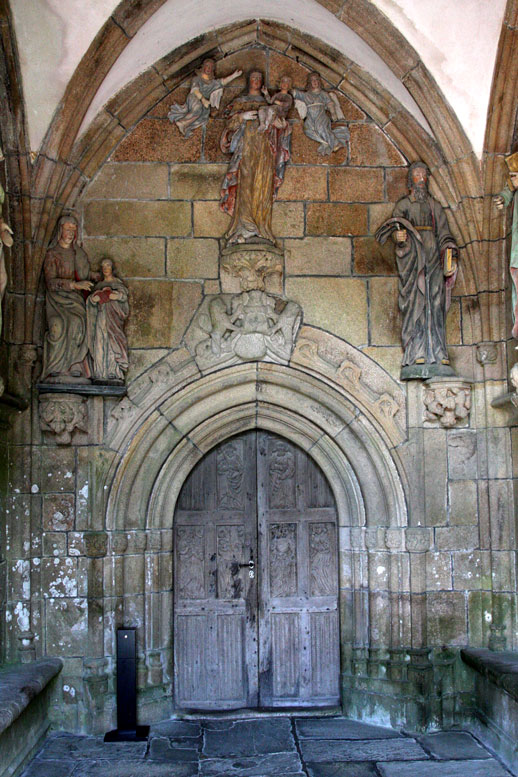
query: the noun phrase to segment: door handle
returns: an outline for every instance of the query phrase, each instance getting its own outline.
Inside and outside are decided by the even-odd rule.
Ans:
[[[249,578],[254,580],[255,576],[255,561],[251,558],[249,562],[241,564],[237,562],[233,562],[230,567],[231,575],[234,576],[238,574],[240,568],[248,568],[249,572]]]

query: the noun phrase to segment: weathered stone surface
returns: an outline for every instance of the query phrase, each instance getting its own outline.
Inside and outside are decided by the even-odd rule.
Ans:
[[[122,140],[113,157],[114,161],[151,162],[193,162],[199,160],[201,148],[201,129],[196,130],[189,139],[184,139],[176,127],[166,119],[158,118],[148,118],[140,121],[133,131]]]
[[[285,265],[286,275],[349,275],[351,268],[351,238],[333,237],[307,237],[299,240],[293,239],[286,239],[284,243],[285,251]]]
[[[398,306],[398,281],[394,278],[372,278],[370,282],[370,321],[371,345],[399,345],[401,341],[401,321]]]
[[[69,759],[49,760],[41,760],[38,758],[31,762],[27,768],[23,772],[23,777],[71,777],[73,771],[77,765],[77,761]]]
[[[59,656],[74,655],[81,655],[84,650],[88,624],[86,599],[55,598],[47,600],[45,606],[47,641],[46,640],[47,651],[51,654]]]
[[[141,742],[105,743],[102,737],[93,737],[77,736],[70,734],[58,734],[51,736],[37,757],[42,760],[72,757],[73,758],[80,758],[112,760],[117,760],[123,757],[130,757],[134,759],[145,756],[147,743]]]
[[[128,341],[131,347],[143,348],[148,347],[172,347],[178,345],[189,322],[201,299],[201,285],[196,283],[166,281],[154,281],[132,281],[128,283],[132,301],[132,309],[127,328]]]
[[[300,747],[303,759],[310,762],[349,761],[404,761],[420,759],[427,759],[427,754],[413,739],[393,738],[392,739],[344,741],[332,740],[315,740],[305,739],[300,742]]]
[[[41,562],[41,575],[42,591],[44,596],[52,598],[59,597],[76,597],[78,593],[77,588],[77,560],[69,558],[59,558],[44,558]]]
[[[185,236],[191,232],[191,206],[188,202],[162,201],[133,202],[129,201],[91,201],[85,207],[85,231],[87,235],[124,236],[145,236],[149,235],[176,236]]]
[[[122,278],[157,277],[163,277],[165,273],[166,254],[165,249],[166,243],[165,238],[148,238],[144,237],[118,238],[85,238],[84,247],[90,259],[92,266],[96,267],[100,265],[101,258],[106,255],[113,259],[117,272]]]
[[[309,777],[379,777],[379,773],[376,768],[375,764],[367,762],[345,763],[347,762],[332,762],[328,763],[324,762],[322,763],[307,763],[306,766]]]
[[[193,209],[193,233],[195,237],[207,237],[218,238],[223,237],[230,223],[229,216],[221,211],[216,202],[210,201],[195,201]]]
[[[191,721],[171,720],[169,721],[162,721],[151,725],[150,732],[152,736],[168,737],[173,739],[182,738],[198,738],[201,734],[201,726],[199,722]]]
[[[163,199],[168,197],[168,165],[156,163],[134,164],[107,163],[101,169],[95,178],[90,184],[85,194],[85,199]]]
[[[443,760],[450,760],[470,759],[474,760],[483,759],[488,759],[492,756],[468,733],[464,732],[452,732],[441,732],[419,737],[420,744],[435,758]]]
[[[306,227],[306,234],[311,235],[345,236],[350,235],[365,235],[367,231],[367,208],[363,205],[334,203],[323,203],[321,204],[311,204],[307,206]]]
[[[169,763],[188,762],[198,762],[198,740],[193,738],[176,738],[172,740],[165,737],[153,737],[150,744],[149,753],[149,759],[156,761],[161,761]]]
[[[180,238],[167,241],[167,275],[172,278],[183,279],[194,279],[198,278],[209,279],[214,279],[218,277],[218,270],[219,248],[218,241],[214,239],[185,239]]]
[[[359,279],[325,278],[291,278],[286,280],[286,295],[300,304],[303,310],[305,323],[319,327],[332,332],[355,345],[366,344],[368,336],[366,315],[367,309],[367,299],[365,283]]]
[[[136,763],[125,758],[115,762],[104,760],[97,761],[79,766],[76,772],[77,777],[122,777],[143,777],[143,773],[147,777],[198,777],[198,763],[162,764],[146,760],[145,763]]]
[[[74,525],[74,496],[67,494],[56,495],[52,494],[44,497],[43,504],[43,528],[47,531],[64,531],[71,530]]]
[[[296,720],[296,728],[298,736],[303,739],[350,740],[358,740],[396,738],[401,736],[398,732],[392,729],[372,725],[344,718],[301,718]]]
[[[354,166],[375,166],[379,165],[396,166],[405,165],[406,161],[385,133],[378,126],[363,124],[357,124],[350,127],[351,138],[350,143],[350,163]],[[407,192],[403,191],[398,196],[402,196]]]
[[[432,592],[427,595],[428,630],[428,645],[465,645],[467,641],[467,631],[465,597],[462,592]]]
[[[273,206],[272,217],[272,229],[274,234],[277,238],[290,237],[302,237],[304,234],[304,206],[302,202],[275,202]]]
[[[285,172],[285,177],[278,194],[278,200],[288,200],[319,201],[327,199],[327,171],[325,167],[301,167],[288,165]]]
[[[383,187],[383,170],[379,168],[346,168],[331,168],[329,175],[329,183],[330,197],[331,201],[352,202],[375,202],[384,200]]]
[[[300,759],[297,753],[280,753],[258,755],[253,758],[243,757],[238,759],[230,758],[204,759],[200,764],[200,777],[230,777],[234,775],[238,777],[261,777],[265,775],[296,775],[302,773],[302,767]]]
[[[400,763],[378,763],[377,765],[382,777],[430,777],[508,777],[509,773],[496,760],[485,760],[428,762]]]
[[[50,447],[43,447],[41,450],[41,474],[40,479],[42,492],[72,492],[74,488],[75,456],[75,452],[73,448],[67,447],[54,448]]]
[[[372,236],[366,237],[358,237],[353,239],[354,251],[354,273],[357,275],[387,275],[394,276],[396,273],[396,267],[394,253],[394,247],[389,240],[383,246]],[[396,304],[396,310],[399,319],[399,312]],[[387,304],[386,310],[388,313],[389,309]]]
[[[461,431],[448,435],[448,470],[449,478],[453,480],[462,480],[475,479],[477,476],[477,439],[475,431]]]
[[[202,164],[171,165],[170,184],[171,199],[176,200],[219,200],[221,186],[226,170],[226,165]]]
[[[235,756],[248,756],[266,754],[272,752],[292,752],[295,748],[289,720],[284,718],[275,718],[249,721],[217,721],[206,723],[205,728],[205,738],[203,748],[203,754],[208,757],[212,756],[229,758]]]
[[[476,481],[469,480],[450,481],[449,488],[450,520],[450,524],[455,525],[473,525],[477,524],[478,512],[477,487]]]

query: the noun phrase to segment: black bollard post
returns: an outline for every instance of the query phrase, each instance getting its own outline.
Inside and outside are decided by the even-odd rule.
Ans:
[[[136,689],[137,664],[136,651],[136,629],[131,629],[118,628],[117,633],[117,729],[108,732],[104,738],[105,742],[142,741],[146,741],[149,733],[149,726],[137,726]]]

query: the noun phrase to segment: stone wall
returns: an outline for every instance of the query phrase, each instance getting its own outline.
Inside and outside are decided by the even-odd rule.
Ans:
[[[425,420],[421,382],[398,383],[401,354],[393,246],[380,247],[372,236],[406,190],[407,159],[386,132],[343,94],[341,104],[351,132],[350,147],[322,159],[293,113],[292,157],[274,209],[273,229],[284,251],[283,292],[302,306],[305,326],[300,337],[310,342],[310,359],[298,345],[285,384],[270,389],[267,374],[249,377],[250,387],[227,389],[224,373],[203,378],[184,344],[185,332],[206,295],[220,292],[219,253],[228,218],[218,210],[219,187],[227,165],[218,143],[224,123],[220,115],[186,141],[166,117],[171,102],[186,100],[186,83],[167,95],[125,136],[86,189],[78,206],[84,245],[94,265],[108,254],[130,290],[128,399],[88,398],[88,427],[71,432],[71,444],[56,444],[56,436],[39,428],[37,398],[34,394],[32,430],[17,420],[13,435],[6,533],[8,558],[7,655],[17,658],[20,632],[31,632],[30,651],[59,656],[65,661],[55,715],[66,728],[106,730],[113,722],[114,627],[138,625],[141,716],[165,716],[171,713],[171,530],[174,499],[191,466],[216,441],[253,424],[242,408],[270,407],[278,428],[315,446],[314,426],[334,452],[323,468],[338,495],[332,474],[340,456],[355,473],[359,506],[356,524],[344,508],[341,526],[342,641],[344,702],[350,714],[412,725],[460,720],[465,678],[456,658],[459,646],[482,646],[505,635],[508,647],[517,647],[512,462],[507,415],[490,407],[490,400],[506,388],[502,378],[503,351],[491,346],[489,357],[475,346],[481,339],[477,297],[461,271],[447,325],[454,369],[474,384],[471,416],[451,430]],[[263,46],[232,54],[217,65],[225,76],[236,67],[262,69],[271,88],[284,72],[303,88],[309,69]],[[153,488],[174,448],[181,452],[170,499],[169,524],[157,523]],[[184,386],[204,386],[214,407],[196,415],[196,425],[173,404],[177,393],[188,408],[193,399]],[[300,372],[317,380],[317,411],[304,393]],[[237,417],[218,431],[215,417],[224,398]],[[369,439],[365,449],[345,434],[345,428]],[[225,100],[244,88],[244,76],[225,91]],[[388,414],[378,413],[385,396],[390,399]]]

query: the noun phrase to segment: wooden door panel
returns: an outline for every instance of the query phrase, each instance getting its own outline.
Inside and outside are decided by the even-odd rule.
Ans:
[[[258,472],[258,510],[261,608],[259,627],[260,653],[260,704],[265,707],[326,706],[339,703],[338,578],[336,511],[331,491],[319,468],[303,451],[287,441],[259,431],[257,460]]]
[[[226,442],[202,459],[189,476],[180,494],[174,524],[175,556],[174,611],[175,699],[177,707],[191,709],[230,709],[257,705],[258,660],[257,653],[257,588],[244,566],[252,553],[255,560],[257,554],[255,433],[251,432]]]
[[[339,667],[337,526],[333,495],[320,469],[302,450],[273,434],[248,432],[217,447],[196,466],[181,491],[175,516],[175,588],[174,641],[176,706],[187,709],[232,709],[257,706],[272,707],[324,706],[339,703]],[[247,563],[252,556],[256,563],[257,577],[250,578]]]

